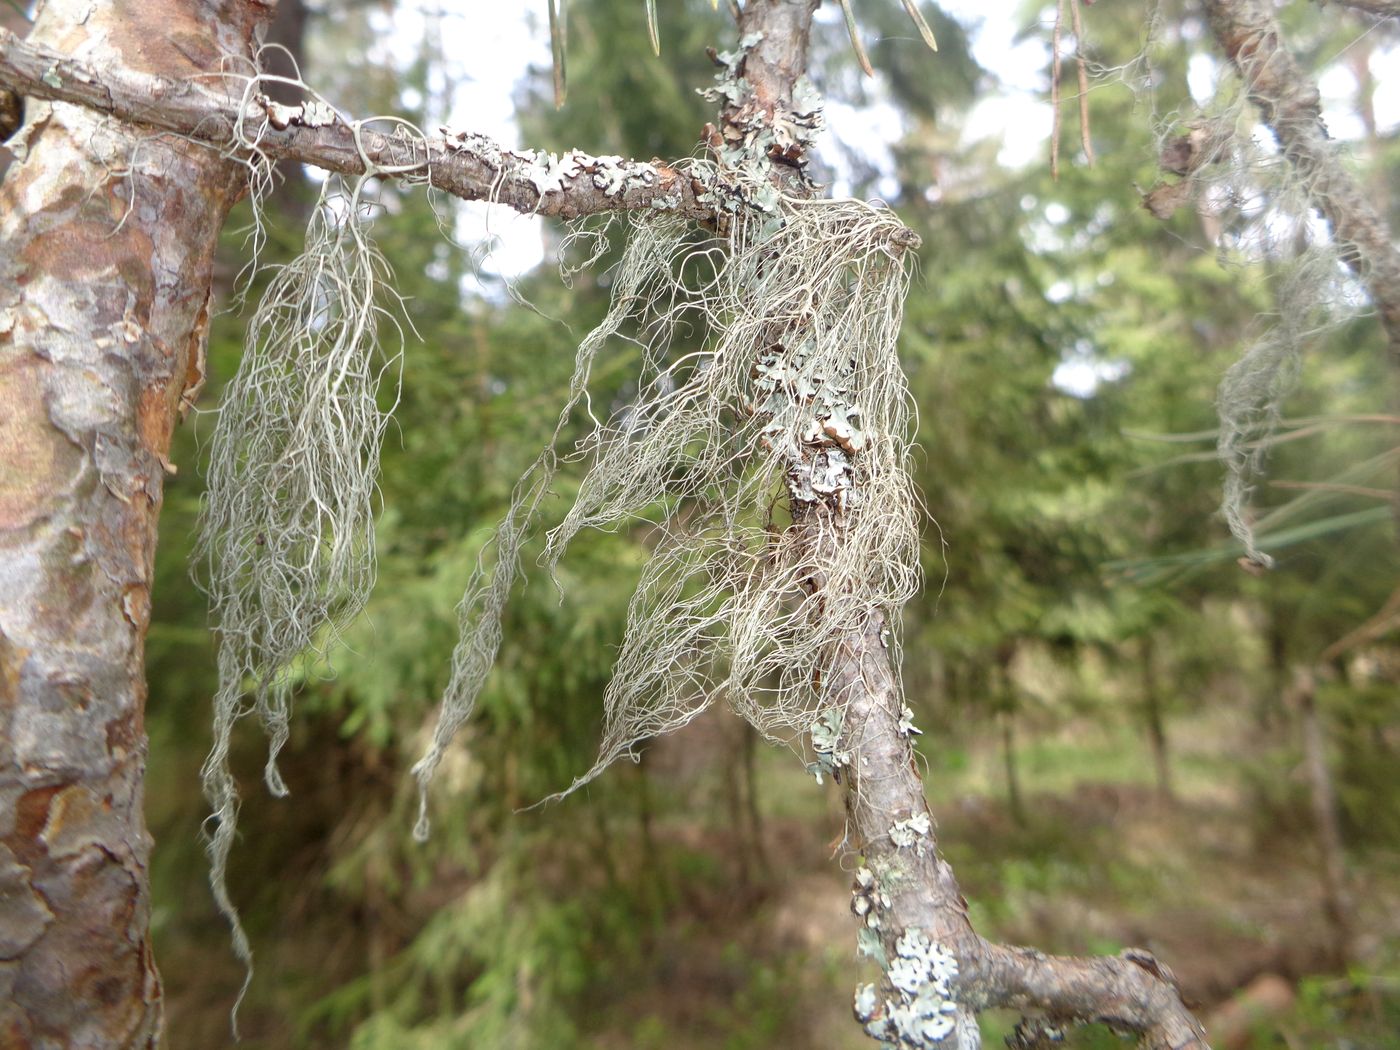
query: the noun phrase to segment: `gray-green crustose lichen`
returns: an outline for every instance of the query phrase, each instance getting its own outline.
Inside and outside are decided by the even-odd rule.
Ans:
[[[888,959],[880,935],[883,914],[890,906],[890,899],[871,869],[863,866],[856,871],[852,888],[851,910],[863,923],[857,935],[857,952],[859,956],[872,959],[883,969],[888,968]]]
[[[853,457],[866,449],[868,441],[858,422],[864,414],[850,394],[854,379],[854,361],[841,363],[837,368],[815,366],[810,346],[805,343],[785,354],[769,351],[761,355],[753,367],[755,397],[748,407],[752,415],[766,414],[771,421],[762,430],[762,439],[771,445],[787,433],[788,406],[797,405],[803,413],[803,422],[792,447],[784,450],[793,466],[787,479],[790,498],[805,505],[832,498],[842,510],[853,508],[856,495]]]
[[[536,149],[503,150],[488,138],[477,133],[457,131],[443,125],[441,130],[449,146],[471,154],[498,171],[503,171],[513,160],[525,166],[525,176],[540,197],[563,190],[573,181],[586,175],[594,187],[610,197],[620,196],[628,191],[655,186],[661,180],[656,165],[609,155],[596,156],[577,150],[571,150],[561,155]],[[652,200],[651,207],[664,210],[673,210],[681,204],[681,196],[673,194]]]
[[[724,176],[712,183],[698,199],[716,211],[736,214],[743,208],[754,209],[769,217],[764,233],[776,232],[783,220],[779,214],[781,194],[771,181],[772,163],[777,160],[794,168],[806,182],[807,155],[824,125],[820,96],[805,74],[794,85],[792,108],[786,113],[769,114],[763,107],[749,105],[753,100],[752,86],[738,71],[748,53],[763,40],[762,32],[743,36],[737,50],[711,53],[719,69],[713,86],[700,91],[707,100],[724,105],[730,116],[713,150]]]

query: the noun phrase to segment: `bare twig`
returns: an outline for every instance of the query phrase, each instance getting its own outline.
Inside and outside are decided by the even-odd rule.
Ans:
[[[1400,502],[1400,495],[1395,490],[1330,482],[1310,482],[1275,480],[1269,483],[1274,488],[1325,492],[1354,495],[1377,499],[1389,502]]]
[[[1331,0],[1331,2],[1368,14],[1384,18],[1389,17],[1400,17],[1400,0]],[[1325,4],[1319,0],[1319,6],[1325,6]]]
[[[859,34],[859,29],[849,0],[839,0],[845,22],[855,54],[863,72],[867,76],[873,76],[873,68]]]
[[[1087,165],[1094,166],[1095,158],[1092,142],[1088,94],[1089,89],[1081,14],[1079,8],[1081,0],[1068,0],[1072,15],[1072,24],[1076,40],[1076,48],[1075,52],[1078,88],[1079,121],[1081,141]]]
[[[1396,588],[1380,609],[1365,622],[1327,647],[1318,657],[1317,663],[1322,667],[1329,664],[1355,649],[1378,639],[1400,627],[1400,588]]]

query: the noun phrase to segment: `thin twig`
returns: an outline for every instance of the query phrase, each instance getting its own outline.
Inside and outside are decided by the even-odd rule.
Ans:
[[[1080,0],[1068,0],[1072,14],[1072,24],[1076,39],[1076,47],[1075,51],[1079,96],[1079,117],[1081,141],[1088,167],[1095,165],[1095,157],[1091,137],[1090,115],[1088,105],[1088,80],[1081,15],[1079,8]]]
[[[1057,0],[1056,14],[1052,37],[1052,55],[1051,100],[1053,114],[1051,144],[1051,167],[1052,179],[1058,181],[1061,126],[1060,93],[1061,61],[1060,53],[1063,13],[1065,0]]]
[[[1287,489],[1315,491],[1362,496],[1400,504],[1400,494],[1393,490],[1328,482],[1310,482],[1278,480],[1270,482],[1271,487]]]
[[[253,90],[240,106],[238,98],[252,78],[245,74],[222,73],[211,86],[191,79],[175,80],[112,65],[97,66],[20,38],[0,27],[0,84],[26,97],[74,103],[139,126],[172,133],[223,151],[242,150],[240,135],[249,141],[258,158],[297,161],[343,175],[363,175],[366,156],[383,176],[417,178],[464,200],[487,200],[525,213],[574,218],[597,213],[642,210],[671,212],[695,219],[713,218],[714,208],[699,202],[696,184],[681,168],[664,164],[593,157],[575,150],[561,158],[531,150],[510,150],[482,135],[444,129],[445,135],[428,137],[383,134],[335,114],[333,121],[320,121],[297,107],[279,107]],[[259,86],[278,81],[261,76]]]
[[[1328,664],[1356,648],[1381,637],[1400,626],[1400,589],[1396,589],[1379,610],[1365,622],[1335,642],[1322,652],[1317,660],[1319,664]]]

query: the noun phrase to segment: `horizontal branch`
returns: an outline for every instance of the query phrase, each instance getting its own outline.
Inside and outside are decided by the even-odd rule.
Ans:
[[[1049,956],[1035,950],[982,941],[980,956],[973,962],[967,983],[981,987],[986,1006],[1014,1009],[1022,1013],[1023,1046],[1037,1046],[1029,1032],[1049,1036],[1088,1021],[1103,1023],[1121,1034],[1135,1034],[1144,1050],[1209,1050],[1202,1027],[1184,1005],[1172,973],[1143,949],[1128,949],[1116,956],[1080,957]]]
[[[1328,2],[1351,8],[1364,13],[1380,17],[1400,17],[1400,0],[1325,0]]]
[[[173,133],[223,151],[302,163],[352,177],[370,170],[379,175],[425,182],[464,200],[484,200],[502,204],[524,213],[571,218],[606,212],[647,209],[665,210],[704,220],[714,212],[696,199],[702,190],[686,172],[658,161],[643,162],[571,151],[561,156],[532,150],[510,151],[482,135],[443,129],[439,136],[425,138],[399,130],[386,133],[347,120],[324,105],[283,106],[258,94],[242,97],[248,78],[230,73],[209,83],[150,75],[119,67],[95,66],[22,39],[0,28],[0,84],[25,97],[80,105],[138,126]]]

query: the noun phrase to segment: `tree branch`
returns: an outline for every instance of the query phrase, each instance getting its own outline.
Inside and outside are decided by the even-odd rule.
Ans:
[[[522,212],[570,219],[603,212],[645,209],[672,211],[700,220],[713,218],[713,210],[697,202],[698,188],[686,172],[658,161],[643,162],[571,151],[560,157],[532,150],[510,151],[484,136],[444,129],[442,135],[428,138],[369,130],[311,105],[287,108],[257,93],[239,110],[245,77],[229,73],[202,82],[151,75],[116,66],[94,66],[0,29],[0,84],[23,97],[76,104],[155,131],[170,132],[225,152],[298,162],[352,177],[366,172],[366,160],[382,175],[426,182],[464,200],[490,200]]]
[[[1383,18],[1390,17],[1400,17],[1400,0],[1331,0],[1331,2],[1368,14]],[[1324,0],[1319,0],[1319,6],[1326,6]]]
[[[849,822],[862,844],[864,867],[874,877],[871,889],[861,886],[864,877],[857,875],[856,897],[884,894],[890,900],[880,920],[882,941],[891,942],[908,929],[916,929],[958,959],[957,1003],[973,1012],[996,1008],[1015,1008],[1032,1020],[1022,1024],[1024,1047],[1037,1045],[1026,1033],[1097,1021],[1136,1035],[1149,1050],[1208,1050],[1203,1030],[1183,1004],[1171,973],[1144,950],[1130,949],[1118,957],[1082,958],[1051,957],[1034,950],[989,943],[974,932],[952,869],[938,853],[936,827],[925,800],[908,731],[900,729],[902,698],[884,639],[884,616],[879,613],[846,640],[832,670],[831,696],[846,707],[846,741],[855,757],[846,786]],[[895,825],[920,828],[925,819],[929,830],[898,842]]]
[[[1213,33],[1239,74],[1316,207],[1328,222],[1346,264],[1363,280],[1381,316],[1392,356],[1400,363],[1400,257],[1384,219],[1371,204],[1362,186],[1343,166],[1335,143],[1329,136],[1322,118],[1320,97],[1315,80],[1300,68],[1284,42],[1272,5],[1264,0],[1205,0]],[[1397,0],[1359,0],[1353,6],[1378,5],[1395,14]]]
[[[883,611],[876,610],[844,632],[822,676],[823,707],[843,713],[839,751],[851,756],[844,768],[848,829],[863,859],[854,885],[853,910],[863,919],[862,952],[884,958],[886,987],[882,995],[868,985],[856,993],[856,1015],[873,1037],[905,1046],[973,1050],[981,1045],[976,1013],[1001,1006],[1020,1010],[1026,1018],[1017,1032],[1018,1046],[1028,1050],[1055,1038],[1056,1028],[1097,1021],[1136,1035],[1147,1050],[1208,1050],[1203,1030],[1183,1004],[1170,972],[1145,951],[1130,950],[1115,958],[1081,959],[1049,957],[1037,951],[988,943],[973,930],[952,869],[938,853],[935,825],[924,796]],[[790,120],[795,85],[804,71],[814,0],[749,0],[739,25],[742,38],[757,41],[739,69],[748,92],[723,113],[725,143],[748,142],[760,121]],[[847,502],[837,498],[800,499],[794,494],[790,508],[797,539],[812,566],[834,565],[849,527]],[[800,176],[806,159],[800,152],[773,167],[773,176],[789,194],[811,196],[814,188]],[[812,472],[809,449],[795,453],[788,476]],[[819,596],[825,581],[814,577],[809,586]]]
[[[823,691],[845,714],[843,738],[855,759],[847,775],[847,807],[865,864],[855,894],[877,913],[878,940],[887,953],[921,950],[924,959],[952,959],[953,1044],[933,1035],[910,1045],[978,1047],[976,1012],[1005,1005],[1027,1014],[1018,1036],[1023,1047],[1037,1046],[1057,1025],[1097,1021],[1140,1035],[1149,1050],[1208,1050],[1202,1030],[1181,1002],[1169,973],[1143,951],[1102,959],[1063,959],[986,942],[973,931],[952,870],[941,857],[902,713],[902,698],[884,634],[885,614],[875,611],[866,623],[852,626],[834,653]],[[0,31],[0,83],[24,96],[77,104],[136,125],[173,133],[231,154],[301,162],[353,177],[367,170],[427,182],[466,200],[495,200],[518,210],[568,218],[606,211],[653,208],[712,219],[688,173],[659,162],[645,163],[571,152],[563,157],[505,150],[482,136],[452,132],[430,139],[374,132],[312,106],[284,107],[261,96],[238,102],[245,79],[228,74],[205,83],[149,75],[114,66],[95,67]],[[749,0],[741,15],[741,35],[763,34],[745,58],[746,99],[725,113],[725,126],[742,142],[759,122],[792,119],[794,86],[804,69],[814,0]],[[812,547],[841,542],[845,510],[837,502],[794,510],[794,526]],[[790,192],[809,192],[799,154],[776,166]],[[896,842],[895,823],[923,829]],[[879,1030],[881,1005],[861,1018]]]

